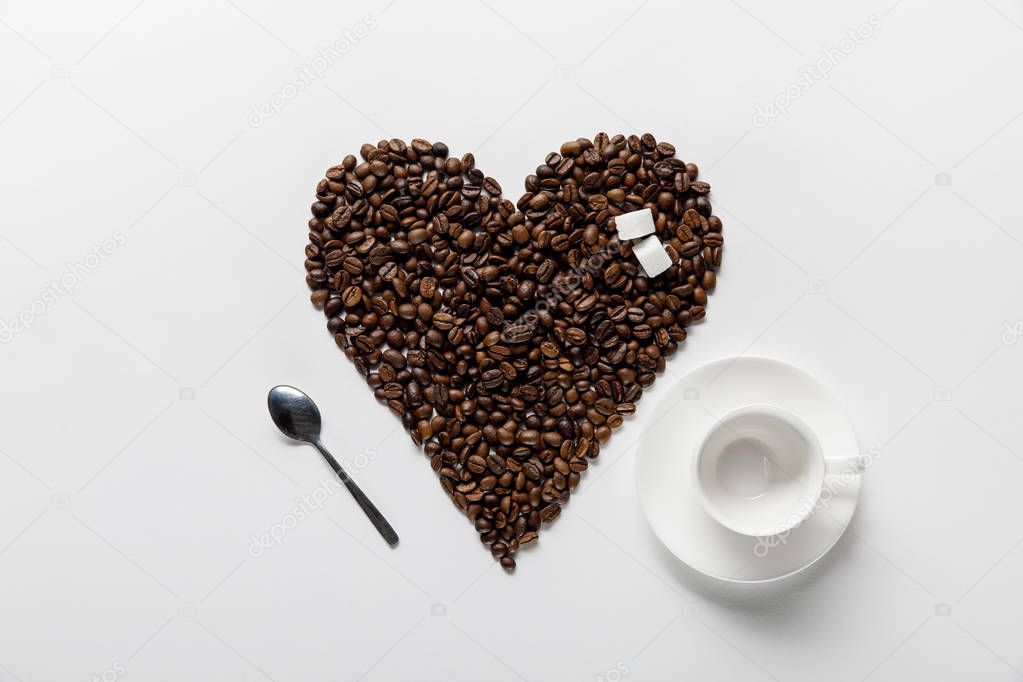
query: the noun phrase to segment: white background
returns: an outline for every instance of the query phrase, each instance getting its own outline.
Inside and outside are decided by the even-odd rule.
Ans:
[[[1023,7],[1018,0],[868,0],[862,3],[657,2],[456,2],[276,3],[269,0],[123,1],[59,4],[0,0],[0,175],[0,319],[31,318],[31,330],[6,333],[0,352],[4,425],[0,435],[0,680],[141,679],[531,680],[704,680],[1017,680],[1023,677],[1023,424],[1019,414],[1022,318],[1020,160],[1023,151]],[[612,439],[561,517],[509,577],[499,569],[440,489],[427,462],[363,385],[308,302],[302,267],[308,208],[324,168],[380,137],[443,139],[457,155],[467,152],[517,200],[523,177],[563,141],[598,132],[652,132],[702,167],[725,225],[726,259],[707,317],[626,426]],[[813,372],[841,398],[856,425],[862,448],[878,447],[884,456],[867,474],[859,511],[844,539],[812,571],[770,587],[736,587],[701,578],[669,556],[647,529],[635,495],[634,448],[654,403],[676,377],[707,361],[738,354],[777,356]],[[296,499],[323,486],[330,473],[313,449],[284,442],[265,415],[265,390],[279,381],[297,384],[320,402],[328,445],[350,463],[367,447],[377,454],[355,476],[402,534],[401,547],[389,551],[346,493],[339,492],[256,559],[250,540],[287,519]],[[375,28],[272,117],[250,122],[251,105],[270,100],[304,66],[369,15]],[[881,25],[763,127],[753,125],[754,106],[771,101],[872,14]],[[74,292],[42,301],[44,287],[118,234],[125,242],[75,277]]]

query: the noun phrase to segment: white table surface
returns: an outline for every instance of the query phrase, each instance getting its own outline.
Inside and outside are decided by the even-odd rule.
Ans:
[[[293,5],[266,0],[126,1],[50,4],[3,0],[0,4],[0,154],[0,319],[30,318],[31,329],[0,333],[3,427],[0,436],[0,680],[410,680],[816,680],[1017,680],[1023,677],[1023,423],[1019,410],[1023,331],[1021,159],[1023,152],[1023,7],[1018,0],[868,0],[864,3],[642,2],[582,3],[463,1],[441,10],[411,0]],[[725,227],[727,257],[706,319],[588,473],[561,518],[508,576],[501,571],[442,492],[425,460],[335,347],[309,301],[301,266],[308,206],[319,174],[364,142],[392,136],[443,139],[458,154],[467,152],[517,200],[523,177],[564,140],[598,132],[654,132],[702,167]],[[635,446],[656,400],[689,368],[736,353],[773,356],[806,368],[841,396],[865,449],[878,448],[850,533],[810,572],[771,586],[732,586],[702,578],[669,556],[645,525],[635,493]],[[282,381],[311,392],[325,414],[325,438],[400,531],[401,546],[390,552],[346,494],[326,486],[331,473],[312,449],[286,443],[266,417],[265,391]],[[364,36],[301,92],[281,89],[348,29]],[[865,23],[871,36],[831,59],[830,76],[797,82],[803,68]],[[753,112],[796,83],[787,113],[753,125]],[[251,539],[287,521],[283,543],[252,557]],[[288,521],[298,498],[328,493],[324,504],[296,523]],[[259,121],[251,106],[273,98],[282,107]],[[43,295],[47,283],[66,275],[74,290]]]

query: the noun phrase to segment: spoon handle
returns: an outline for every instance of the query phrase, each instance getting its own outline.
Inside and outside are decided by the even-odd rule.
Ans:
[[[392,547],[398,544],[399,539],[397,534],[380,512],[359,487],[349,476],[333,456],[319,440],[312,442],[333,469],[339,478],[371,521],[375,527],[388,544]]]

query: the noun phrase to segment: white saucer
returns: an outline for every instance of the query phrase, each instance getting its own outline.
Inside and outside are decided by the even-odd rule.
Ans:
[[[801,370],[776,360],[749,356],[711,362],[689,373],[664,396],[654,417],[655,421],[638,443],[636,471],[639,496],[644,513],[656,535],[672,553],[695,570],[718,579],[736,582],[765,582],[789,576],[812,565],[837,542],[855,513],[862,476],[858,475],[844,485],[836,486],[825,504],[786,536],[758,539],[732,532],[710,517],[697,500],[693,487],[691,459],[696,445],[718,417],[749,403],[768,403],[780,406],[800,416],[816,433],[827,458],[848,458],[860,455],[854,430],[840,403],[823,385]]]

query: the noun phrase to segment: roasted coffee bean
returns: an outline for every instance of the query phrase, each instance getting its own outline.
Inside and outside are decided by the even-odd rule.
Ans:
[[[501,185],[494,179],[490,177],[484,177],[482,188],[493,197],[500,197],[502,190]]]
[[[529,479],[535,481],[540,480],[543,474],[543,469],[542,465],[539,465],[536,460],[531,459],[523,464],[522,469],[523,474]]]
[[[524,180],[525,192],[516,204],[502,197],[501,184],[478,169],[473,155],[453,156],[443,142],[387,140],[367,145],[328,170],[317,186],[304,256],[311,303],[324,309],[328,329],[379,399],[398,415],[413,441],[422,445],[452,502],[467,514],[484,542],[506,570],[513,570],[518,547],[536,542],[541,524],[554,521],[602,444],[636,411],[636,403],[686,338],[686,326],[704,318],[708,295],[715,287],[723,250],[722,221],[711,211],[710,188],[695,165],[675,158],[675,146],[649,135],[600,135],[567,141]],[[656,278],[642,275],[630,248],[609,228],[612,216],[643,208],[653,208],[656,231],[674,265]]]
[[[354,308],[362,301],[362,290],[357,286],[353,285],[346,288],[342,293],[342,299],[346,308]]]
[[[544,507],[540,512],[540,516],[543,522],[550,523],[554,521],[561,514],[561,506],[557,503],[552,503]]]
[[[494,368],[496,369],[490,369],[483,373],[481,382],[484,387],[490,389],[499,387],[504,382],[505,378],[500,369]]]
[[[504,331],[503,336],[507,342],[515,344],[526,342],[533,337],[535,331],[534,326],[524,324],[514,324],[510,326]]]
[[[517,441],[525,445],[532,446],[537,445],[540,441],[541,436],[539,431],[531,429],[524,429],[526,430],[519,431],[517,435]]]
[[[311,294],[310,299],[313,305],[317,307],[323,307],[330,295],[330,289],[317,289]]]

